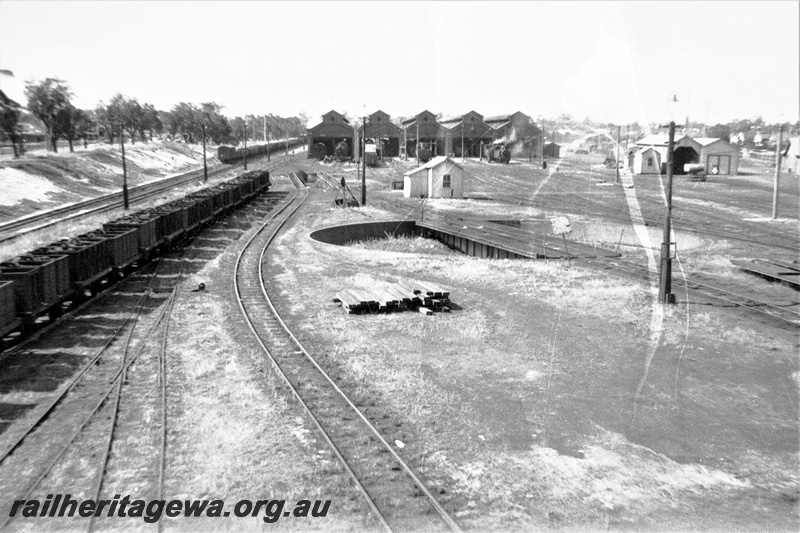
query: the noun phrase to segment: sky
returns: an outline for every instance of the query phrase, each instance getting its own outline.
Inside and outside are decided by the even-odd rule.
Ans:
[[[250,114],[308,115],[312,124],[331,108],[357,117],[380,109],[394,117],[413,115],[425,109],[451,116],[474,110],[485,116],[521,111],[533,117],[555,118],[562,114],[616,124],[696,121],[711,124],[761,116],[766,122],[800,121],[800,3],[796,1],[551,2],[539,1],[495,2],[470,1],[244,2],[186,1],[174,2],[48,2],[1,0],[0,5],[0,69],[12,70],[14,77],[0,76],[0,88],[23,105],[25,81],[57,77],[68,82],[76,106],[89,109],[119,93],[167,110],[179,102],[218,102],[227,116]]]

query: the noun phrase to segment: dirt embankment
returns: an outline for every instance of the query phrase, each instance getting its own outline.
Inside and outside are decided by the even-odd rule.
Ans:
[[[120,190],[122,183],[122,155],[119,145],[95,144],[86,148],[78,147],[74,153],[66,152],[50,153],[38,151],[27,154],[20,159],[0,159],[0,222],[17,218],[42,210],[99,196]],[[128,186],[134,186],[179,173],[201,168],[203,163],[203,150],[201,145],[155,141],[125,146],[125,158]],[[212,166],[218,163],[215,148],[207,149],[208,165]]]

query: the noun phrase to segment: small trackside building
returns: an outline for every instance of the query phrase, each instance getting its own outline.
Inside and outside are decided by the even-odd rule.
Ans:
[[[444,156],[437,156],[424,165],[406,172],[404,176],[404,197],[409,198],[463,198],[463,190],[465,173],[463,167],[448,157]]]
[[[330,156],[335,155],[335,148],[337,144],[343,141],[347,144],[348,149],[347,156],[352,158],[355,154],[354,149],[354,138],[355,130],[348,120],[341,114],[332,110],[322,116],[322,121],[307,130],[308,148],[309,157],[313,157],[315,145],[320,144],[325,145],[325,155]]]
[[[661,174],[661,165],[663,156],[662,152],[659,148],[651,147],[640,147],[633,152],[633,160],[631,170],[634,174]],[[662,151],[666,154],[666,148]]]

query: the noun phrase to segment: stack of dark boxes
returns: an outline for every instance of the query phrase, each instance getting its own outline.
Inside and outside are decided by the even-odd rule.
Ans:
[[[435,312],[450,312],[450,306],[449,291],[429,283],[419,282],[404,282],[365,290],[344,290],[338,293],[333,301],[340,304],[350,314],[357,314],[414,310],[426,315],[431,315]]]

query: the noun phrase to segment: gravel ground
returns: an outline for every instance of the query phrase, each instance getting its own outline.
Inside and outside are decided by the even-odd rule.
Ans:
[[[344,248],[313,241],[307,235],[322,225],[399,217],[381,208],[398,204],[379,174],[369,208],[345,211],[328,207],[332,192],[314,184],[309,205],[277,242],[271,265],[289,303],[284,310],[312,353],[317,353],[352,395],[373,399],[376,417],[388,415],[402,423],[396,434],[386,436],[406,443],[403,452],[434,487],[448,491],[442,499],[459,511],[455,514],[466,528],[480,530],[558,529],[569,530],[625,529],[646,530],[796,530],[798,525],[797,337],[794,331],[761,325],[735,311],[718,307],[675,306],[666,311],[662,331],[650,331],[650,291],[646,285],[584,268],[579,263],[498,261],[426,253],[410,239],[407,254],[399,246],[387,252],[372,244]],[[413,313],[364,316],[348,315],[329,301],[342,288],[363,288],[401,280],[431,281],[452,290],[453,313],[426,317]],[[489,217],[503,214],[486,207]]]

